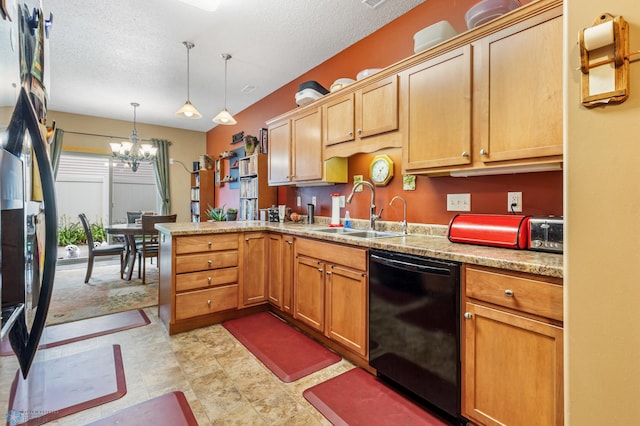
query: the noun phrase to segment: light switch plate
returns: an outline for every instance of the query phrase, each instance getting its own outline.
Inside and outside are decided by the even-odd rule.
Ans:
[[[301,207],[301,197],[299,196],[297,196],[296,203],[297,207]]]
[[[463,211],[467,212],[471,211],[471,207],[470,194],[447,194],[447,211]]]

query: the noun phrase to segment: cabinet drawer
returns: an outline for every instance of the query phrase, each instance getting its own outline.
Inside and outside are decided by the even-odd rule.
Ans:
[[[231,250],[238,249],[238,233],[233,233],[229,234],[213,234],[190,236],[176,237],[176,253],[177,255],[189,253],[210,252],[225,250]]]
[[[188,272],[193,272],[238,266],[238,251],[228,251],[226,252],[220,252],[193,254],[178,256],[177,255],[175,269],[177,274]]]
[[[210,289],[195,291],[176,295],[176,320],[181,320],[220,311],[237,308],[238,302],[238,284],[223,286]]]
[[[527,277],[511,275],[503,271],[483,269],[466,266],[466,293],[468,297],[533,314],[561,321],[563,317],[563,287],[558,284],[548,282],[532,277]]]
[[[295,249],[297,255],[302,255],[322,260],[331,264],[337,264],[349,267],[363,271],[367,271],[367,250],[340,245],[332,243],[328,243],[305,239],[300,238],[296,240]]]
[[[180,274],[176,275],[176,292],[180,292],[185,291],[216,286],[224,284],[238,283],[238,267],[231,267],[212,270]]]

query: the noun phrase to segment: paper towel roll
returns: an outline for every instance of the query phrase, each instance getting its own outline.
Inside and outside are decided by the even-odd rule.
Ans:
[[[610,21],[591,27],[584,30],[584,45],[586,50],[590,51],[609,45],[614,44],[614,40],[613,21]]]

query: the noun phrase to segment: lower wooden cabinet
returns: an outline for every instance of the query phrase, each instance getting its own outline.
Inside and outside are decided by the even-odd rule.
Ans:
[[[562,311],[562,282],[554,279],[524,274],[513,274],[505,271],[466,265],[464,274],[465,280],[466,301],[463,307],[464,316],[463,327],[463,415],[479,425],[502,425],[517,426],[522,425],[559,426],[563,424],[563,344]]]
[[[296,239],[295,250],[293,292],[293,317],[306,324],[347,348],[365,358],[367,357],[367,299],[368,277],[367,250],[304,239]]]
[[[215,313],[238,309],[240,273],[239,272],[241,251],[240,242],[241,234],[235,233],[179,236],[172,237],[161,232],[159,259],[160,271],[158,308],[160,318],[171,334],[216,322],[209,317]]]
[[[244,233],[243,254],[243,278],[241,281],[241,306],[247,306],[257,304],[267,301],[266,287],[268,270],[267,265],[267,234],[259,232]]]

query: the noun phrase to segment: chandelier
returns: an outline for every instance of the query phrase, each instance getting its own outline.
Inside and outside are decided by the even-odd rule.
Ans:
[[[141,144],[137,134],[136,125],[136,108],[139,107],[139,103],[132,102],[130,105],[134,107],[134,112],[133,129],[129,141],[115,142],[110,143],[113,158],[121,161],[129,166],[133,172],[137,172],[140,162],[153,162],[156,156],[157,148],[150,144]]]

